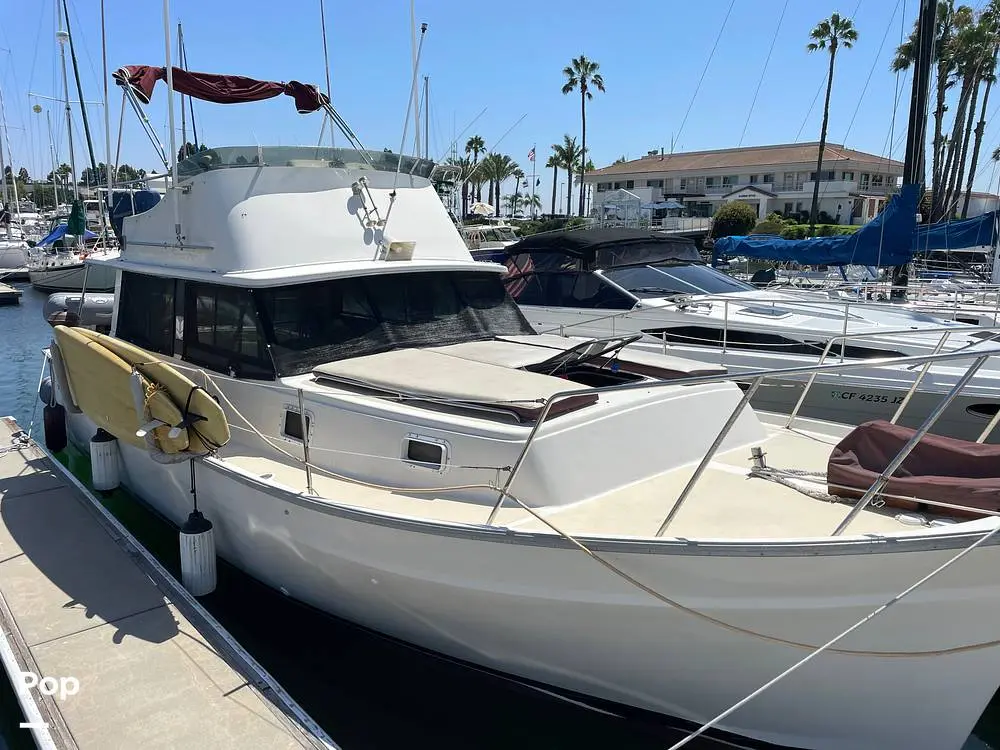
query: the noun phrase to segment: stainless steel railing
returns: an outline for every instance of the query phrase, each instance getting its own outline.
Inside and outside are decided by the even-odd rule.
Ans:
[[[814,373],[841,372],[876,366],[912,365],[975,359],[955,385],[925,420],[915,434],[865,494],[845,520],[832,533],[837,536],[870,503],[917,444],[966,386],[989,357],[1000,355],[1000,345],[996,348],[972,353],[964,351],[835,363],[752,371],[742,374],[740,379],[751,379],[751,385],[725,423],[679,496],[668,512],[656,535],[661,537],[684,503],[752,397],[752,393],[764,378],[810,375]],[[485,524],[492,525],[541,430],[554,403],[575,396],[694,385],[731,381],[733,377],[728,374],[678,378],[657,383],[641,382],[598,388],[580,388],[558,392],[548,399],[530,432],[502,487],[499,488],[496,501]],[[1000,411],[980,437],[982,443],[1000,421]]]

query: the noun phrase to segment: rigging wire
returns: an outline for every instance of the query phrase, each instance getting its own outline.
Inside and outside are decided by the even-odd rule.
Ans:
[[[672,137],[671,152],[673,151],[673,141],[679,139],[689,115],[703,82],[722,36],[735,3],[735,0],[731,1],[708,58],[703,69],[686,111],[676,135]]]
[[[861,92],[858,98],[857,104],[842,142],[846,148],[848,137],[852,129],[865,95],[875,69],[879,62],[889,33],[898,11],[903,0],[897,0],[896,4],[888,22],[877,52],[871,66],[867,77]],[[898,83],[898,71],[896,77]],[[904,6],[904,17],[905,15],[905,4]]]
[[[788,0],[785,0],[785,2],[778,20],[764,64],[751,103],[739,142],[737,146],[742,146],[746,133],[766,72],[775,44],[779,31],[788,6]]]

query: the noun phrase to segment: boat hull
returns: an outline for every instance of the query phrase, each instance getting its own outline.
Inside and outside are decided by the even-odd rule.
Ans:
[[[29,269],[29,280],[36,289],[52,292],[67,291],[82,291],[84,285],[85,265],[81,264],[54,265],[50,267]],[[113,291],[115,287],[115,270],[111,267],[94,265],[90,267],[90,271],[86,278],[87,291]]]
[[[664,604],[627,584],[566,542],[548,535],[393,518],[305,496],[301,488],[283,488],[213,458],[197,464],[199,506],[214,525],[220,556],[276,590],[325,611],[430,650],[560,688],[698,722],[711,718],[810,652],[767,637],[812,644],[824,643],[971,542],[943,530],[930,541],[910,542],[911,552],[872,538],[826,543],[720,545],[711,543],[590,540],[593,547],[636,578],[697,611],[756,634],[725,628]],[[824,654],[734,714],[721,728],[781,745],[818,749],[899,747],[942,750],[961,747],[1000,681],[1000,647],[993,645],[950,653],[939,650],[991,641],[1000,635],[999,547],[987,545],[840,644],[853,652],[935,652],[921,655]],[[156,465],[143,451],[122,444],[126,486],[177,525],[191,510],[188,465]],[[72,439],[84,445],[94,428],[84,414],[69,415]]]

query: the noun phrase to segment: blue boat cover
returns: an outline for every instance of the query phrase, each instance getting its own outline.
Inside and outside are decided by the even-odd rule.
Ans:
[[[971,219],[959,220],[928,225],[918,225],[913,236],[913,252],[970,248],[980,246],[988,246],[993,244],[997,215],[996,210]]]
[[[853,234],[798,240],[776,239],[772,237],[742,236],[727,237],[716,240],[713,250],[715,258],[723,256],[757,258],[779,261],[792,261],[805,265],[861,265],[884,266],[907,264],[912,258],[912,245],[918,201],[921,191],[919,185],[904,185],[898,194],[894,195],[881,213]]]
[[[68,224],[60,224],[48,235],[38,242],[36,246],[43,247],[53,243],[66,235],[68,230]],[[88,230],[85,230],[84,239],[90,239],[98,236],[97,234]]]

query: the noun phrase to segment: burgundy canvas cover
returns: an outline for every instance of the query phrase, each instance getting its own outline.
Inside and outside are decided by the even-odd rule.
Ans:
[[[329,101],[327,96],[319,91],[315,86],[294,81],[286,83],[259,80],[241,76],[213,74],[188,71],[172,67],[174,90],[201,100],[224,104],[230,104],[264,100],[283,94],[293,97],[298,112],[304,114],[316,111]],[[140,66],[120,67],[112,76],[119,86],[130,88],[143,104],[149,104],[157,80],[166,80],[167,74],[166,67]]]
[[[890,480],[884,492],[889,494],[943,502],[970,508],[970,513],[926,506],[926,510],[946,515],[965,515],[980,516],[973,509],[1000,511],[1000,445],[981,444],[928,433],[916,446]],[[912,429],[877,420],[861,424],[836,445],[828,461],[827,476],[830,494],[854,498],[860,497],[873,483],[900,450],[916,432]],[[885,498],[886,504],[911,509],[921,509],[920,503]]]

